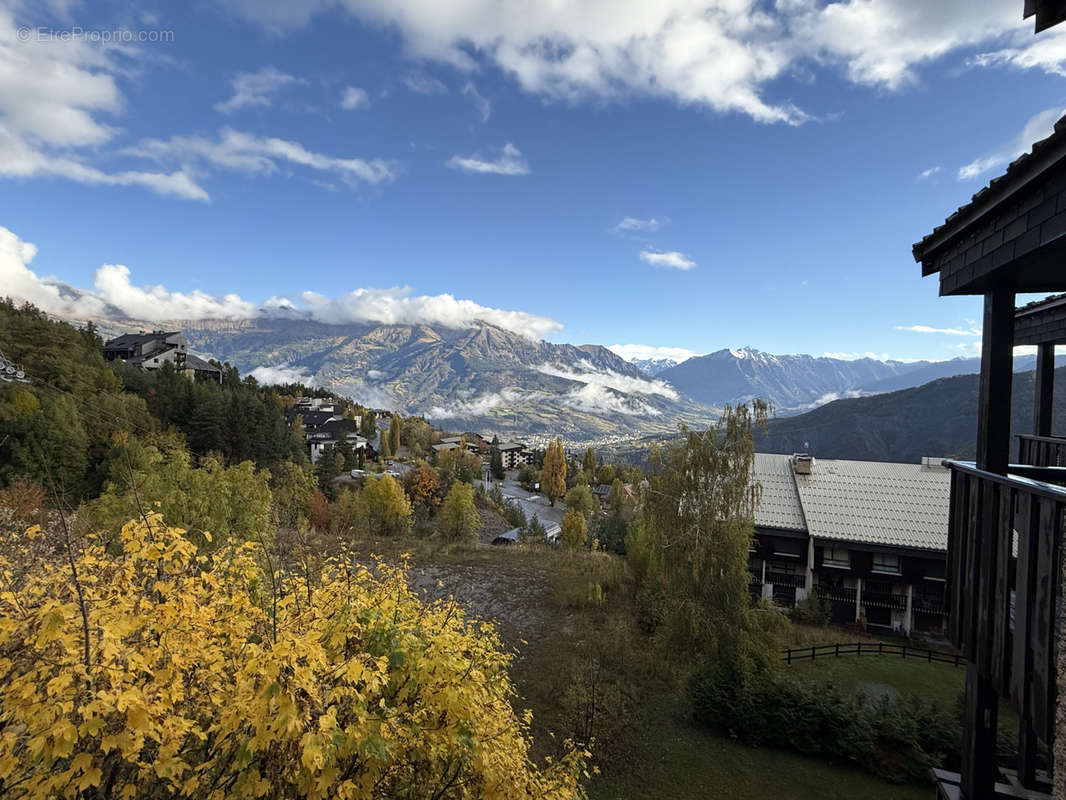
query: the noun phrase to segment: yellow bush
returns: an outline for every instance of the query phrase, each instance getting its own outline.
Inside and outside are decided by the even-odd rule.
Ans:
[[[583,796],[578,780],[587,754],[571,749],[562,760],[537,768],[529,759],[528,714],[520,720],[510,705],[516,695],[506,672],[509,661],[490,625],[470,623],[448,604],[423,605],[409,592],[401,572],[379,564],[373,572],[349,562],[328,561],[318,582],[298,585],[259,569],[254,544],[231,543],[204,557],[179,530],[166,527],[156,514],[122,528],[122,553],[116,558],[92,544],[16,578],[9,555],[42,534],[36,527],[0,545],[0,796],[19,798],[81,797],[310,798],[432,797],[463,798],[571,798]]]

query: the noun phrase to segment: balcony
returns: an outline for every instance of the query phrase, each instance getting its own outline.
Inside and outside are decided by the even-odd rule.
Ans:
[[[912,598],[912,612],[919,613],[942,616],[947,613],[944,597],[940,596],[924,594],[915,594]]]
[[[892,592],[892,584],[880,582],[871,581],[863,587],[862,598],[863,605],[887,608],[904,611],[907,605],[907,599],[905,594],[896,593]]]
[[[856,591],[854,588],[842,586],[833,586],[819,585],[817,589],[819,597],[838,603],[846,603],[854,605],[856,597]]]
[[[1032,729],[1045,743],[1053,740],[1056,679],[1056,640],[1059,624],[1058,594],[1066,489],[1048,481],[1066,478],[1066,469],[1011,465],[1006,476],[982,470],[967,462],[947,462],[951,470],[951,504],[949,520],[948,579],[948,637],[991,683],[998,695],[1008,697],[1023,718],[1032,720]]]
[[[1066,438],[1053,436],[1046,436],[1023,434],[1017,436],[1018,444],[1018,460],[1020,464],[1036,467],[1066,467]]]
[[[778,572],[767,571],[766,582],[776,586],[801,587],[805,586],[805,576],[802,574],[790,574]]]

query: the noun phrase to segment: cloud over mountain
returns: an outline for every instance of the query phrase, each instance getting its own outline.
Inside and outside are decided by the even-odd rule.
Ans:
[[[95,271],[92,290],[73,288],[52,278],[40,277],[28,267],[38,251],[35,245],[23,241],[11,231],[0,226],[0,286],[4,295],[31,302],[48,312],[78,318],[118,316],[151,322],[204,319],[233,320],[276,315],[295,315],[326,323],[428,324],[460,329],[488,323],[536,340],[562,328],[562,324],[549,317],[521,311],[497,309],[446,294],[431,296],[415,296],[408,287],[360,288],[333,299],[308,290],[290,297],[274,297],[259,305],[232,293],[219,297],[199,290],[177,292],[160,285],[142,287],[133,284],[128,266],[107,263]]]

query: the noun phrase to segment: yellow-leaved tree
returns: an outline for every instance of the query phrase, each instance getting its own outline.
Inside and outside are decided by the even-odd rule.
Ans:
[[[16,798],[381,798],[573,798],[583,796],[579,780],[587,754],[569,747],[559,760],[536,767],[529,758],[529,716],[518,717],[511,706],[516,695],[507,673],[509,660],[490,625],[471,622],[447,602],[425,605],[409,592],[401,571],[379,564],[371,570],[350,560],[326,560],[317,578],[286,578],[261,567],[256,544],[232,540],[206,556],[178,529],[167,527],[156,513],[124,525],[119,555],[89,541],[78,546],[35,527],[0,544],[0,796]]]

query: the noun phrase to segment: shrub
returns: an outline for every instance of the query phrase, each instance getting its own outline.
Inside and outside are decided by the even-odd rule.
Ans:
[[[507,672],[510,661],[490,625],[469,622],[444,602],[425,606],[411,593],[401,572],[379,563],[373,572],[348,561],[329,561],[304,591],[272,591],[279,574],[261,569],[254,544],[225,543],[210,557],[201,555],[180,530],[166,527],[157,513],[122,527],[122,551],[114,558],[93,542],[69,557],[43,563],[0,593],[0,668],[6,679],[0,698],[0,779],[4,798],[121,797],[137,800],[165,797],[321,798],[422,797],[455,783],[465,796],[566,800],[583,795],[577,783],[585,755],[570,748],[558,762],[538,769],[530,760],[528,726],[513,709],[516,694]],[[9,570],[11,553],[21,552],[42,534],[32,528],[24,536],[0,538],[0,575]]]
[[[692,699],[696,720],[731,734],[751,745],[778,747],[833,761],[854,763],[884,778],[898,782],[926,780],[930,767],[954,767],[958,765],[961,721],[954,711],[914,697],[894,701],[884,697],[870,703],[863,696],[847,696],[830,684],[804,682],[788,676],[765,675],[761,680],[742,682],[730,667],[709,669],[692,682]]]
[[[512,499],[504,499],[501,505],[501,513],[511,526],[515,528],[524,529],[527,527],[527,518],[522,508],[518,502]]]
[[[828,626],[830,619],[830,611],[827,603],[818,593],[816,588],[812,588],[806,598],[796,604],[789,612],[789,618],[795,623],[821,627]]]

